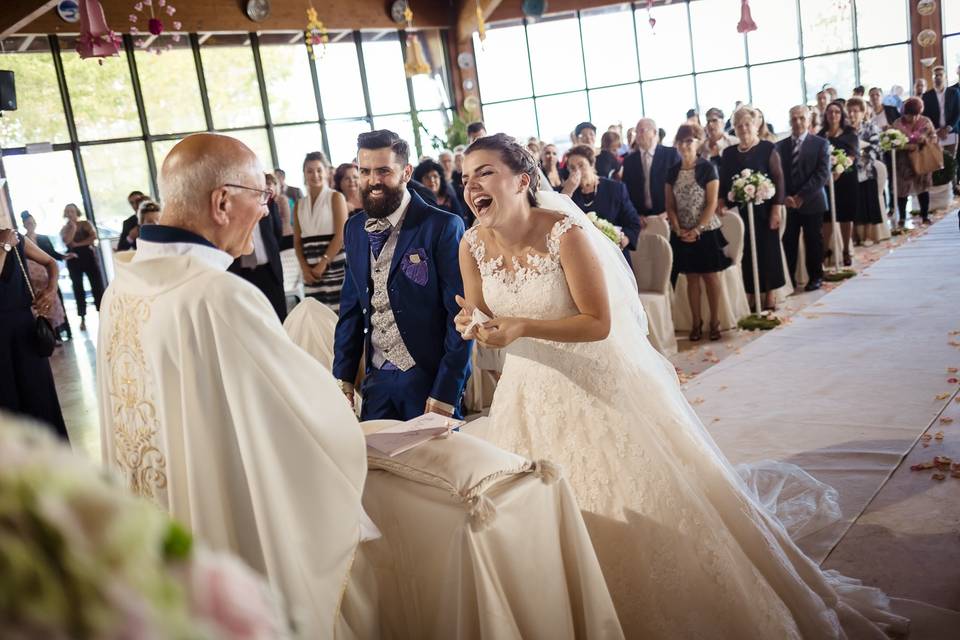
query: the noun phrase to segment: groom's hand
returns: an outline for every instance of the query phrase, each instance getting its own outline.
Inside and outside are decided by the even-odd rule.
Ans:
[[[461,296],[457,295],[455,298],[457,303],[462,309],[455,317],[455,325],[457,330],[463,337],[466,340],[474,339],[476,333],[476,329],[471,329],[468,336],[465,332],[472,322],[472,317],[475,306],[467,303]]]

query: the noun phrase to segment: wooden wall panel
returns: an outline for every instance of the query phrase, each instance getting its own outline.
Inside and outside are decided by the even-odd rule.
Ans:
[[[912,95],[912,84],[921,77],[926,78],[928,86],[932,86],[932,66],[944,65],[944,52],[942,38],[942,8],[939,4],[947,0],[938,0],[938,5],[932,14],[925,16],[920,15],[917,11],[916,1],[911,0],[910,7],[911,43],[913,80],[908,88],[910,95]],[[937,35],[937,40],[931,47],[921,47],[917,42],[917,34],[926,29],[932,29]],[[923,67],[921,59],[935,57],[936,60],[931,67]],[[952,72],[948,68],[948,81]]]

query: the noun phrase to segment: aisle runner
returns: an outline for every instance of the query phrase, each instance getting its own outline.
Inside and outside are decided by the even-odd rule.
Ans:
[[[684,391],[720,447],[734,464],[769,458],[798,464],[818,479],[839,489],[844,520],[801,541],[801,548],[821,562],[877,492],[912,445],[948,400],[935,398],[957,387],[946,382],[945,371],[960,362],[960,349],[949,345],[951,331],[960,329],[960,274],[960,237],[953,214],[948,216],[926,235],[899,248],[794,317],[792,323],[755,340],[690,382]]]

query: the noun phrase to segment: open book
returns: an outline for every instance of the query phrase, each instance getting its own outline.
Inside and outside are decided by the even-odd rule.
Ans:
[[[436,437],[446,436],[452,429],[457,429],[463,425],[464,421],[446,417],[436,413],[427,413],[411,420],[390,426],[366,436],[367,446],[384,455],[391,457],[396,456]]]

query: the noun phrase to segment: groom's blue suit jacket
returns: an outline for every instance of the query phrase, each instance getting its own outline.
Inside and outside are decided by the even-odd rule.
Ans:
[[[455,327],[454,318],[460,310],[455,295],[464,295],[458,257],[459,243],[464,231],[462,218],[426,204],[418,194],[411,192],[411,200],[400,230],[388,277],[388,294],[395,319],[403,341],[416,364],[435,377],[430,397],[454,406],[458,406],[468,375],[472,343],[464,340]],[[354,382],[365,348],[367,367],[371,365],[373,349],[371,345],[372,288],[369,239],[364,227],[367,217],[365,212],[348,219],[345,226],[346,273],[340,300],[340,317],[336,328],[333,373],[338,380]]]

